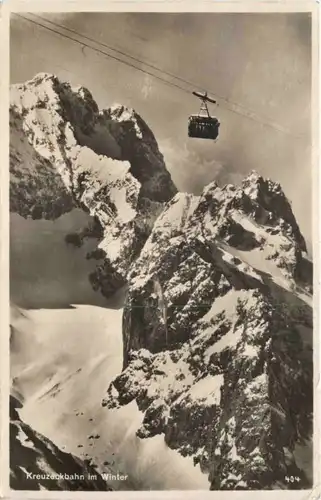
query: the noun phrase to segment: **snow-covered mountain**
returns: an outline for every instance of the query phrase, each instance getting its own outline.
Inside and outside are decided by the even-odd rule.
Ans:
[[[156,217],[162,209],[162,204],[170,199],[176,193],[176,189],[167,170],[153,134],[144,121],[132,110],[119,106],[100,111],[88,90],[81,87],[72,90],[69,84],[60,82],[57,77],[47,74],[39,74],[31,81],[11,87],[10,104],[10,125],[11,129],[10,156],[11,179],[10,200],[11,212],[34,219],[55,219],[77,206],[92,218],[83,229],[68,235],[67,242],[80,247],[89,237],[96,240],[96,248],[87,254],[87,258],[97,261],[95,269],[90,276],[93,286],[108,297],[125,283],[129,266],[140,250],[149,233]]]
[[[166,205],[129,276],[129,286],[123,320],[124,370],[111,384],[104,404],[110,407],[127,404],[135,400],[145,417],[138,433],[142,438],[162,434],[166,443],[186,456],[191,456],[209,475],[212,489],[254,489],[286,487],[286,476],[300,476],[300,487],[307,487],[309,480],[296,458],[296,446],[309,445],[312,426],[312,323],[311,290],[312,267],[305,253],[305,244],[288,203],[279,185],[251,173],[239,189],[227,184],[223,189],[213,183],[206,187],[200,198],[179,193]]]
[[[281,185],[251,172],[239,188],[231,185],[220,187],[214,182],[205,187],[201,196],[176,192],[152,132],[136,112],[119,105],[100,112],[88,89],[72,89],[52,75],[42,74],[23,84],[11,87],[11,200],[12,301],[47,308],[25,312],[18,308],[13,309],[11,346],[12,388],[23,402],[21,413],[25,423],[74,455],[92,458],[101,473],[118,471],[129,475],[129,481],[110,485],[114,489],[231,489],[307,488],[311,485],[312,455],[311,445],[313,400],[312,395],[312,262],[308,259],[304,240]],[[39,274],[46,274],[46,287],[34,269],[41,255],[46,260]],[[57,294],[70,308],[62,309]],[[43,296],[50,297],[51,305],[44,305]],[[90,394],[80,388],[91,387]]]

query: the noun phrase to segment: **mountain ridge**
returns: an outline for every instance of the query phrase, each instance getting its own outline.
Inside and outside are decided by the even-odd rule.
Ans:
[[[300,475],[301,487],[309,487],[309,479],[296,463],[295,444],[309,443],[312,427],[312,372],[312,266],[307,258],[305,244],[290,207],[279,185],[252,172],[239,188],[229,185],[220,188],[215,182],[207,186],[199,198],[179,193],[167,205],[156,221],[153,229],[129,275],[129,283],[123,319],[124,364],[122,373],[110,384],[103,406],[114,408],[135,401],[145,417],[136,434],[142,439],[161,434],[168,445],[193,458],[209,476],[212,489],[258,489],[288,487],[286,477]]]
[[[97,260],[97,266],[91,277],[93,287],[108,297],[124,285],[129,264],[135,258],[148,234],[155,218],[162,209],[163,205],[176,191],[152,132],[142,119],[132,110],[119,106],[100,112],[89,91],[81,86],[73,90],[68,83],[62,83],[55,75],[39,74],[26,83],[11,86],[10,106],[11,122],[11,156],[10,202],[11,210],[24,217],[39,218],[56,218],[76,207],[81,208],[93,218],[92,225],[68,240],[81,244],[85,238],[97,238],[97,251],[90,254],[88,258]],[[25,168],[26,149],[28,153],[28,169]]]
[[[192,460],[208,476],[211,489],[291,489],[286,476],[299,476],[301,489],[311,486],[311,451],[308,468],[301,466],[297,448],[308,447],[312,435],[313,391],[312,335],[313,329],[312,300],[312,263],[307,256],[305,242],[290,205],[279,183],[251,172],[238,188],[228,183],[221,187],[214,181],[206,186],[200,196],[178,192],[171,179],[152,131],[136,112],[119,105],[100,111],[90,92],[83,87],[72,88],[53,75],[39,74],[27,83],[11,87],[10,207],[13,213],[25,218],[55,220],[77,208],[90,216],[89,225],[65,235],[65,244],[77,251],[87,241],[95,242],[86,256],[96,267],[88,276],[91,287],[108,299],[126,285],[127,289],[122,319],[123,366],[100,397],[104,411],[115,411],[135,403],[143,417],[135,433],[141,441],[160,436],[167,447]],[[14,339],[18,350],[24,345],[15,334]]]

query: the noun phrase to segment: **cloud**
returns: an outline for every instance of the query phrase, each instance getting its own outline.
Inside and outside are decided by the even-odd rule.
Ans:
[[[174,182],[179,190],[199,194],[207,183],[214,181],[220,176],[224,168],[223,164],[213,158],[212,159],[206,158],[193,149],[186,143],[181,146],[176,143],[174,139],[168,139],[159,141],[159,147],[164,157],[167,168],[171,174]],[[192,176],[190,172],[197,170],[198,176]]]
[[[144,99],[146,99],[152,97],[153,89],[153,80],[151,76],[147,74],[145,74],[144,77],[142,89],[141,91]]]

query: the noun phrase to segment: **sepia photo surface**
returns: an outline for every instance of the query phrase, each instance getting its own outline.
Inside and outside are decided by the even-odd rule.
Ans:
[[[188,491],[313,490],[314,344],[313,284],[314,236],[312,213],[313,195],[312,12],[78,12],[12,12],[10,18],[10,486],[13,491],[90,491],[115,492],[184,490]]]

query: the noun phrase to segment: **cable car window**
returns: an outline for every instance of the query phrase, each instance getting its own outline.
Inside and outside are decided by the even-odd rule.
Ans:
[[[197,92],[193,92],[201,101],[201,105],[200,110],[198,115],[191,115],[188,120],[188,136],[192,138],[198,138],[211,139],[215,140],[219,134],[219,128],[220,124],[217,118],[210,115],[208,109],[207,102],[216,103],[214,100],[207,97],[207,93],[201,94]]]

